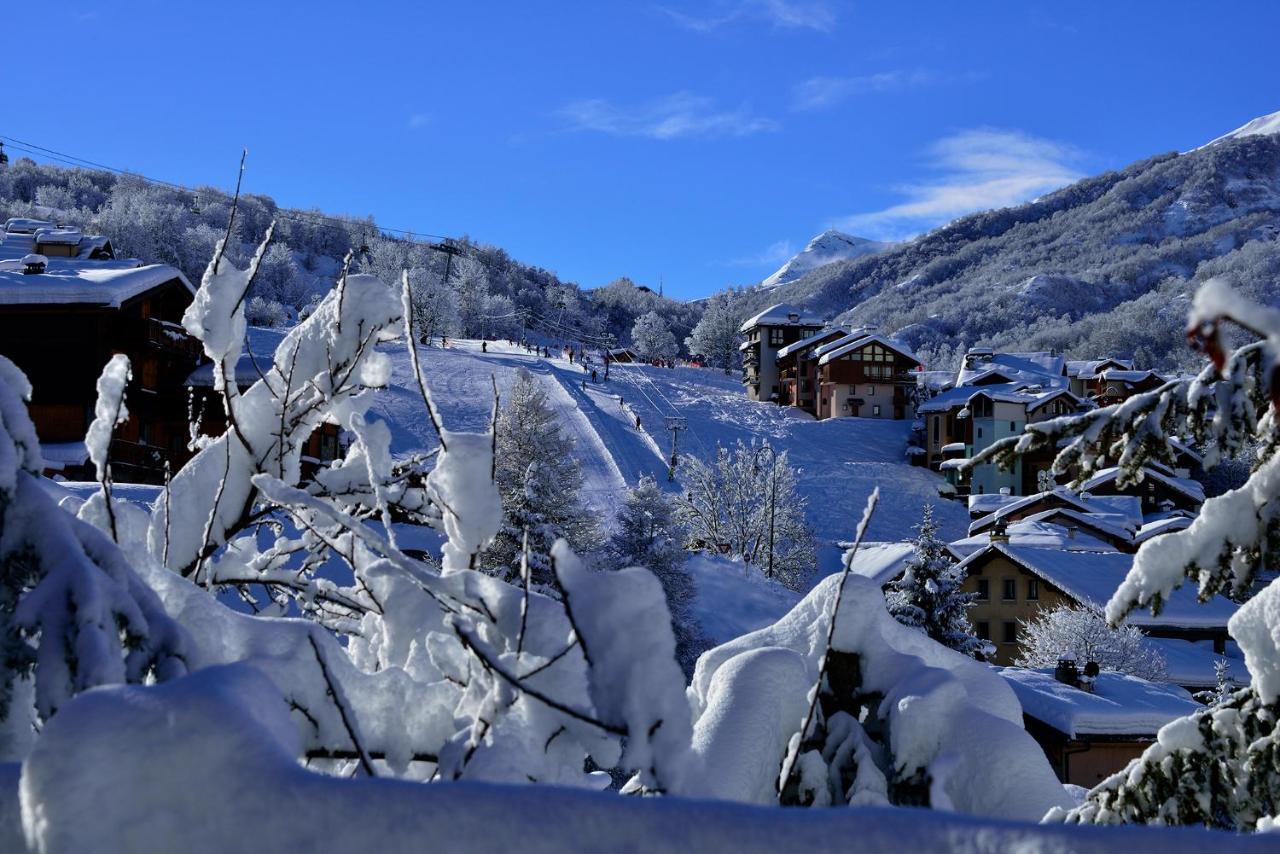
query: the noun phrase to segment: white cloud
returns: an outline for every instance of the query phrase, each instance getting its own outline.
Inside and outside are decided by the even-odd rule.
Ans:
[[[816,76],[802,82],[794,87],[792,93],[792,108],[798,110],[814,110],[830,107],[853,96],[903,90],[926,85],[937,79],[935,73],[922,69],[910,70],[893,70],[866,75],[842,77]]]
[[[618,136],[635,136],[663,140],[699,136],[724,136],[739,137],[776,130],[778,126],[773,120],[752,114],[745,106],[735,109],[720,109],[711,98],[687,92],[679,92],[635,107],[621,107],[603,99],[586,99],[573,102],[560,109],[557,114],[567,121],[570,130],[598,132]]]
[[[929,148],[930,166],[940,174],[935,181],[905,185],[898,188],[907,198],[902,202],[881,210],[844,217],[835,223],[837,228],[884,239],[901,239],[972,212],[1019,204],[1080,179],[1082,175],[1075,166],[1084,155],[1074,147],[1017,131],[981,128],[962,131],[939,141]]]
[[[725,263],[733,266],[756,267],[765,266],[778,266],[791,259],[797,252],[791,240],[780,240],[771,244],[762,251],[754,255],[733,259]]]
[[[426,114],[417,113],[409,116],[407,123],[407,126],[412,129],[416,129],[426,126],[430,121],[430,116]]]
[[[708,32],[739,21],[754,21],[763,22],[782,29],[807,29],[822,32],[830,32],[836,26],[836,15],[825,2],[797,2],[790,0],[721,0],[715,5],[719,12],[701,15],[691,14],[663,6],[657,7],[674,21],[685,28],[701,32]]]

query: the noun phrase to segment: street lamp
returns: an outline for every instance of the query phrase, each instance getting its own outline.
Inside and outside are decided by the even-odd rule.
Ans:
[[[770,509],[768,555],[768,563],[765,577],[772,578],[773,568],[776,503],[776,477],[777,473],[776,460],[776,452],[767,442],[757,449],[753,457],[753,468],[758,473],[760,469],[759,457],[761,453],[768,451],[771,472],[770,495]]]

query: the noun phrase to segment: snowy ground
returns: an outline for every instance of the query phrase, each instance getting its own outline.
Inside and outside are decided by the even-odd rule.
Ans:
[[[671,438],[665,424],[668,416],[686,417],[689,429],[680,435],[681,453],[711,458],[717,445],[766,440],[803,470],[799,481],[819,543],[818,578],[840,568],[839,542],[850,538],[869,492],[878,485],[882,488],[880,505],[867,536],[869,540],[894,541],[910,538],[924,502],[933,501],[942,538],[953,539],[965,535],[969,518],[963,505],[937,498],[938,476],[906,463],[905,453],[909,422],[851,418],[817,421],[793,409],[748,400],[737,377],[706,369],[613,364],[607,384],[597,363],[599,382],[590,383],[590,372],[558,355],[546,359],[502,342],[489,342],[484,353],[479,341],[451,340],[449,347],[419,347],[420,359],[445,423],[452,429],[483,430],[492,415],[494,385],[504,395],[521,367],[540,379],[575,441],[585,480],[585,501],[598,512],[607,530],[621,502],[624,488],[649,473],[665,487]],[[772,586],[717,576],[709,569],[720,561],[691,564],[698,585],[705,630],[719,642],[776,620],[796,601]],[[390,423],[395,454],[426,451],[435,445],[403,343],[383,345],[394,361],[391,387],[378,393],[373,412]],[[255,352],[271,352],[283,332],[254,328],[251,338]],[[680,489],[678,474],[670,489]]]

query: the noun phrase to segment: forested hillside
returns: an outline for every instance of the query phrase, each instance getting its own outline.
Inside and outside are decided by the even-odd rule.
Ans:
[[[1164,154],[1082,181],[1021,206],[969,215],[906,244],[880,253],[824,266],[789,284],[751,296],[760,305],[782,300],[806,305],[832,318],[881,325],[936,366],[950,366],[965,348],[980,343],[1004,348],[1057,349],[1078,357],[1107,354],[1162,368],[1174,368],[1190,357],[1180,343],[1190,294],[1206,279],[1224,274],[1251,296],[1270,305],[1280,301],[1275,285],[1280,269],[1280,140],[1275,134],[1229,139],[1183,154]]]
[[[249,308],[251,321],[260,325],[284,325],[307,313],[332,285],[346,252],[355,250],[354,268],[378,274],[384,281],[398,281],[401,271],[408,269],[427,333],[476,337],[517,337],[524,321],[546,337],[568,340],[575,333],[629,344],[636,318],[657,311],[681,343],[701,314],[697,306],[668,299],[623,277],[594,291],[561,280],[551,271],[514,260],[503,249],[462,238],[454,242],[463,252],[453,258],[445,284],[446,256],[423,242],[399,237],[380,228],[372,217],[332,216],[319,211],[281,208],[270,196],[244,193],[240,198],[231,257],[243,265],[273,219],[277,224],[275,238],[257,278]],[[0,171],[0,219],[19,216],[47,219],[111,237],[118,256],[135,257],[150,263],[168,263],[182,270],[193,283],[198,283],[217,241],[224,236],[232,198],[216,188],[187,189],[104,170],[59,167],[21,158]]]

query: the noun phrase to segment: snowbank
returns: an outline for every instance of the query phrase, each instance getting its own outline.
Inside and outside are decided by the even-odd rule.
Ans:
[[[546,852],[572,850],[700,851],[705,852],[847,851],[854,842],[861,851],[963,851],[1199,852],[1227,842],[1237,850],[1269,850],[1267,841],[1194,830],[1052,826],[981,820],[931,811],[860,808],[844,810],[783,810],[670,798],[629,798],[557,788],[466,783],[427,785],[395,781],[322,777],[299,766],[286,748],[290,726],[287,707],[264,678],[244,665],[211,669],[159,687],[100,689],[81,695],[50,722],[38,748],[23,767],[21,785],[22,818],[34,852],[157,852],[404,851]],[[5,851],[22,852],[15,839],[12,765],[0,772],[0,841]]]
[[[907,775],[922,768],[930,780],[932,806],[977,815],[1038,820],[1053,806],[1070,806],[1070,800],[1035,741],[1022,728],[1022,710],[1011,688],[989,668],[936,643],[920,632],[897,623],[888,613],[876,583],[857,576],[848,577],[832,648],[859,656],[862,690],[883,695],[878,714],[885,720],[895,772]],[[790,613],[775,624],[706,652],[699,660],[689,692],[695,715],[695,728],[704,743],[736,737],[718,730],[761,726],[759,706],[747,717],[724,714],[725,705],[743,707],[733,692],[725,690],[722,668],[745,666],[736,659],[768,649],[789,651],[803,662],[807,687],[816,681],[839,577],[833,575],[819,583]],[[749,789],[752,782],[734,778],[742,768],[738,765],[705,768],[703,773],[720,780],[726,793]],[[768,679],[801,684],[787,672],[790,665],[778,660],[768,665]],[[773,692],[775,707],[793,713],[794,697],[785,692]],[[768,765],[773,769],[772,785],[782,758],[779,752]],[[793,733],[803,724],[803,714],[795,720]],[[741,676],[732,683],[750,685]],[[757,750],[767,754],[766,743]]]

